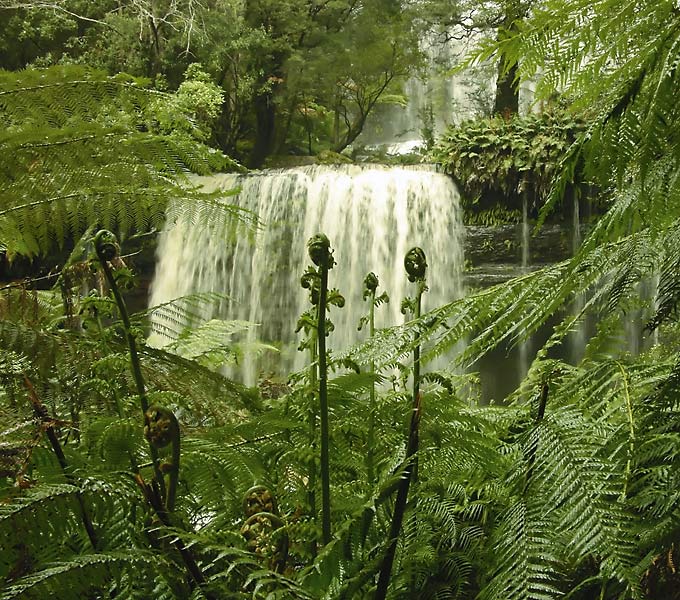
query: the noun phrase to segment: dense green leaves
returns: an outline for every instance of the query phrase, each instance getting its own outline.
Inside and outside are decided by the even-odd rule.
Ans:
[[[549,111],[537,115],[531,114],[523,117],[515,116],[509,119],[497,117],[488,120],[470,121],[449,129],[432,152],[432,156],[458,182],[466,196],[473,198],[500,192],[509,198],[526,190],[539,201],[547,195],[556,176],[564,167],[562,160],[567,150],[584,129],[584,123],[566,113]]]
[[[161,95],[126,77],[111,78],[85,69],[74,67],[0,74],[0,120],[4,126],[0,147],[4,157],[0,171],[0,244],[9,259],[16,255],[34,256],[75,241],[93,224],[110,228],[123,237],[155,230],[164,222],[166,205],[173,198],[186,199],[187,203],[199,203],[204,197],[193,189],[187,177],[189,173],[204,173],[215,168],[229,168],[233,162],[196,142],[190,134],[192,128],[167,134],[153,131],[154,108]]]

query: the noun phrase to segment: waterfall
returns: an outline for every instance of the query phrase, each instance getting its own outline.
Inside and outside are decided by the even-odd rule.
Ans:
[[[573,364],[578,364],[584,354],[587,343],[588,336],[587,331],[587,323],[583,319],[576,323],[574,331],[571,333],[570,358]],[[581,235],[581,226],[579,192],[575,187],[572,191],[573,204],[572,213],[572,254],[576,255],[580,249],[582,240]],[[585,305],[586,300],[585,293],[580,293],[575,298],[572,307],[572,314],[576,316],[581,313]]]
[[[521,264],[522,272],[527,272],[530,265],[530,231],[528,213],[528,192],[522,191],[522,212],[521,235]],[[530,356],[532,352],[532,348],[531,339],[527,339],[520,342],[518,359],[519,363],[518,368],[522,378],[528,371],[530,364]]]
[[[332,167],[314,166],[241,175],[225,174],[199,179],[206,191],[240,189],[238,196],[227,199],[256,214],[262,223],[253,238],[241,235],[231,242],[220,239],[214,227],[196,226],[182,217],[160,235],[156,271],[151,290],[151,306],[195,292],[217,292],[226,294],[230,301],[201,315],[205,319],[218,318],[259,323],[254,335],[257,339],[278,346],[282,352],[276,363],[255,365],[250,359],[241,375],[250,385],[256,381],[259,371],[284,373],[302,366],[306,358],[297,351],[294,331],[298,316],[309,308],[307,292],[300,287],[300,277],[310,263],[306,250],[306,241],[321,230],[329,237],[337,265],[330,273],[329,284],[346,296],[345,308],[331,310],[330,316],[336,327],[329,340],[330,349],[341,350],[361,340],[365,333],[357,333],[359,318],[368,311],[362,296],[364,278],[371,270],[380,278],[380,290],[386,290],[392,301],[375,312],[377,327],[401,323],[400,300],[415,291],[407,281],[403,265],[404,254],[414,245],[422,246],[428,258],[428,292],[424,297],[424,310],[434,308],[461,296],[462,242],[464,231],[458,193],[450,178],[429,167],[395,168],[353,165]]]
[[[659,297],[660,292],[659,288],[660,284],[660,275],[657,271],[651,278],[650,287],[651,287],[650,294],[651,297],[650,304],[651,311],[650,318],[656,314],[660,306]],[[651,337],[651,345],[656,347],[659,343],[659,333],[658,327],[653,330]]]
[[[575,256],[581,247],[581,233],[580,210],[579,193],[575,188],[572,193],[573,197],[572,224],[572,251]]]
[[[477,66],[469,68],[465,75],[450,73],[452,68],[459,63],[480,40],[476,35],[463,35],[457,26],[448,31],[428,34],[419,41],[425,58],[425,67],[419,74],[408,79],[403,88],[405,103],[381,103],[372,111],[358,140],[358,145],[383,146],[387,153],[393,155],[409,153],[421,149],[443,133],[449,125],[489,113],[493,102],[494,84],[487,66]]]
[[[522,213],[521,236],[521,266],[523,271],[527,270],[530,263],[530,231],[528,215],[528,195],[525,190],[522,194]]]

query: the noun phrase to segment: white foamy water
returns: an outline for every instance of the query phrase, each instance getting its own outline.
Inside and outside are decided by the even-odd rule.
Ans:
[[[423,297],[424,311],[461,297],[464,231],[458,192],[450,178],[427,167],[350,166],[314,166],[241,175],[227,174],[200,179],[207,191],[240,188],[239,196],[226,199],[257,214],[263,226],[251,240],[244,236],[234,240],[222,240],[215,227],[196,225],[182,219],[161,234],[150,302],[152,306],[196,292],[216,292],[228,295],[232,300],[205,313],[204,318],[238,319],[259,323],[254,336],[259,340],[279,346],[283,350],[275,368],[285,371],[302,366],[307,358],[294,350],[298,344],[294,331],[299,315],[309,308],[308,292],[300,287],[300,277],[310,263],[305,244],[312,235],[322,231],[329,237],[337,265],[330,271],[329,286],[338,288],[347,300],[344,309],[331,308],[330,317],[336,326],[328,341],[329,349],[342,350],[364,338],[365,332],[357,332],[358,319],[369,310],[362,296],[364,275],[373,270],[380,279],[379,293],[386,289],[392,301],[375,312],[378,328],[404,322],[399,308],[402,297],[415,294],[415,286],[407,281],[402,260],[412,246],[421,246],[427,255],[429,292]],[[269,373],[271,365],[247,361],[241,376],[249,383],[254,383],[260,370]]]

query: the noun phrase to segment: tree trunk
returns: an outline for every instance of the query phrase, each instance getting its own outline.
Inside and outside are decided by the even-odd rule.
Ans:
[[[493,114],[499,114],[507,117],[519,112],[519,87],[515,81],[518,69],[516,63],[507,68],[505,59],[501,59],[498,69],[498,78],[496,86]]]
[[[275,139],[276,112],[273,98],[271,93],[263,93],[256,96],[254,100],[254,106],[256,118],[256,134],[253,148],[248,163],[249,168],[259,168],[263,165],[266,158],[271,154]]]
[[[506,117],[519,112],[519,82],[516,81],[518,70],[516,61],[509,62],[507,55],[501,55],[498,67],[498,76],[493,111],[494,115],[500,114]],[[518,34],[518,22],[525,18],[528,8],[521,0],[506,0],[504,7],[504,19],[498,29],[497,36],[498,42]]]
[[[334,152],[340,153],[348,146],[355,141],[355,140],[362,132],[366,119],[367,115],[361,114],[357,118],[351,125],[345,135],[337,143],[333,145],[332,150]]]

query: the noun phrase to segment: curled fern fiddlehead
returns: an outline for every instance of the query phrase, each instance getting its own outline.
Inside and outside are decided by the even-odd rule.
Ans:
[[[114,234],[107,230],[99,230],[94,239],[94,244],[97,255],[101,260],[111,261],[119,254],[120,250],[117,240]]]
[[[319,291],[317,311],[317,344],[319,399],[321,433],[320,446],[320,461],[322,492],[322,537],[324,545],[331,541],[330,492],[329,441],[329,433],[327,383],[326,326],[326,311],[329,303],[328,284],[328,271],[335,265],[328,237],[323,232],[311,237],[307,244],[308,252],[312,261],[318,268]],[[344,305],[344,298],[338,293],[333,292],[332,297],[332,303],[339,306]]]
[[[250,488],[244,495],[242,504],[244,515],[248,518],[257,513],[264,512],[278,514],[278,509],[275,497],[267,487],[262,485],[257,485]]]
[[[335,264],[330,246],[330,242],[327,236],[322,233],[318,233],[308,240],[307,246],[309,255],[313,263],[317,266],[327,270],[332,269]]]
[[[289,538],[287,532],[284,528],[286,524],[279,514],[275,497],[267,487],[262,485],[258,485],[248,489],[243,498],[243,509],[245,521],[240,530],[241,535],[246,539],[248,549],[259,556],[267,559],[269,567],[280,572],[285,568],[288,556]]]
[[[373,293],[374,294],[377,289],[379,284],[379,280],[377,276],[373,272],[369,272],[366,276],[364,280],[364,289],[363,298],[366,299]]]
[[[419,428],[421,409],[421,399],[419,387],[420,381],[420,344],[416,343],[413,353],[414,362],[413,367],[413,388],[411,418],[406,452],[405,465],[403,476],[399,483],[390,529],[387,549],[382,563],[374,600],[382,600],[386,597],[399,534],[401,530],[407,503],[409,489],[411,481],[417,479],[417,468],[416,455],[419,445]],[[426,290],[425,276],[427,267],[426,257],[422,249],[415,247],[410,250],[405,257],[404,264],[410,281],[419,284],[415,299],[406,303],[413,307],[414,318],[419,320],[421,313],[421,303],[422,295]]]
[[[165,447],[174,441],[179,438],[179,424],[173,412],[168,409],[155,405],[148,408],[146,414],[145,437],[155,448],[160,449]]]
[[[426,257],[423,250],[417,246],[409,250],[405,257],[404,262],[405,269],[407,273],[409,281],[414,282],[420,280],[424,280],[427,267]]]
[[[161,471],[169,473],[169,479],[165,504],[168,511],[174,510],[179,473],[180,461],[180,428],[177,419],[172,411],[166,408],[154,405],[145,412],[145,420],[146,424],[144,430],[145,436],[150,445],[156,449],[161,449],[172,444],[172,456],[170,465],[160,465]]]

